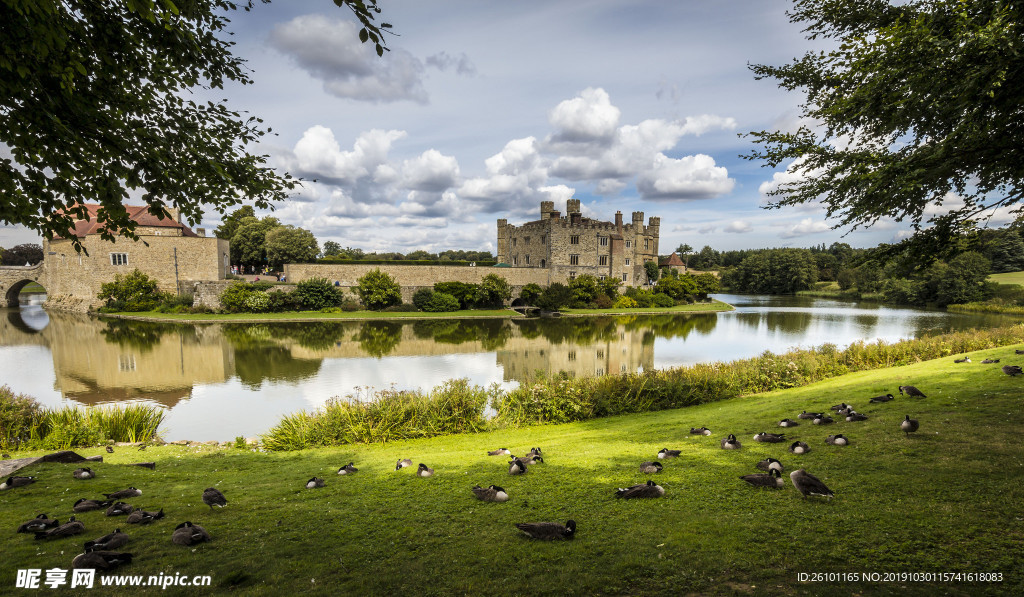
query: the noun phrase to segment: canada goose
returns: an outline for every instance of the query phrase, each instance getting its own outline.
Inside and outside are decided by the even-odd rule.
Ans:
[[[645,474],[655,474],[661,472],[663,469],[663,465],[658,462],[646,461],[640,464],[640,471]]]
[[[965,357],[963,358],[954,360],[954,363],[971,363],[971,361],[970,357]]]
[[[395,469],[397,471],[402,469],[408,467],[412,466],[412,460],[407,458],[408,459],[402,459],[397,461]]]
[[[132,563],[133,554],[99,550],[91,550],[87,549],[84,553],[76,555],[72,562],[72,568],[77,569],[111,570],[123,565]]]
[[[85,544],[85,550],[111,550],[116,549],[125,545],[129,542],[129,536],[118,528],[114,532],[103,536],[93,541],[87,541]]]
[[[911,419],[909,415],[905,415],[905,420],[901,424],[900,428],[904,431],[906,436],[909,436],[909,433],[918,431],[919,427],[919,422],[915,419]]]
[[[782,464],[779,460],[770,457],[765,459],[758,462],[756,466],[759,470],[769,471],[773,470],[777,470],[781,473],[784,469]]]
[[[537,456],[541,456],[542,452],[540,448],[538,447],[533,447],[535,448],[531,448],[528,454],[529,455]]]
[[[798,415],[799,419],[811,420],[820,416],[821,416],[821,413],[809,413],[805,410]]]
[[[105,512],[105,516],[117,516],[129,514],[135,510],[133,506],[125,502],[121,502],[119,501],[110,506]]]
[[[537,454],[530,453],[526,456],[519,458],[525,465],[531,465],[539,463],[544,463],[543,457]]]
[[[107,494],[102,494],[108,499],[113,499],[115,500],[127,498],[140,496],[142,493],[142,491],[134,487],[128,487],[130,488]]]
[[[926,397],[920,390],[913,386],[899,386],[899,390],[901,395],[905,395],[913,397],[917,397],[926,398]]]
[[[525,474],[527,471],[527,467],[520,458],[514,458],[509,464],[509,474],[514,475]]]
[[[106,452],[111,454],[114,453],[114,448],[111,446],[106,446]]]
[[[768,473],[761,473],[744,475],[739,477],[741,479],[754,486],[769,489],[781,489],[784,484],[782,479],[780,470],[774,469],[770,469]]]
[[[698,428],[690,428],[690,435],[700,435],[709,436],[712,434],[711,430],[706,427],[702,427]]]
[[[84,524],[72,516],[67,523],[57,526],[46,531],[37,531],[35,534],[35,540],[44,540],[67,537],[84,532],[85,528]]]
[[[835,421],[832,417],[825,415],[821,415],[813,419],[812,423],[816,425],[825,425],[833,423]]]
[[[85,480],[95,478],[95,474],[88,466],[83,468],[79,468],[73,471],[73,478],[81,480]]]
[[[491,485],[487,488],[483,488],[478,485],[472,488],[473,493],[477,499],[487,502],[503,502],[508,501],[509,497],[505,489],[495,485]]]
[[[846,417],[850,415],[851,414],[857,412],[851,407],[853,406],[848,406],[848,407],[837,412],[837,416],[838,415],[842,417]]]
[[[830,435],[826,437],[825,442],[826,444],[840,446],[845,446],[849,444],[849,440],[841,434],[834,435]]]
[[[1024,354],[1024,350],[1020,349],[1015,349],[1015,354],[1022,355],[1020,354]]]
[[[795,454],[804,454],[810,451],[809,445],[801,441],[795,441],[789,446],[789,451]]]
[[[202,495],[202,501],[213,509],[213,506],[223,507],[226,506],[227,502],[226,498],[222,492],[213,487],[210,487],[205,489]]]
[[[44,513],[20,525],[17,529],[17,533],[37,532],[44,531],[50,528],[55,527],[60,525],[59,520],[53,519],[48,519],[48,515]]]
[[[821,481],[803,469],[799,469],[790,473],[791,480],[795,488],[806,498],[807,496],[834,497],[834,493]]]
[[[130,524],[148,524],[155,520],[161,519],[165,516],[162,508],[157,512],[149,512],[141,510],[142,509],[135,510],[128,515],[126,522]]]
[[[795,427],[799,425],[798,421],[794,421],[791,419],[787,418],[780,421],[779,420],[778,427]]]
[[[359,470],[354,466],[354,462],[351,462],[346,465],[338,469],[337,474],[340,475],[344,475],[356,472]]]
[[[1001,368],[1004,373],[1011,376],[1015,376],[1024,374],[1021,366],[1013,365],[1006,365]]]
[[[885,394],[887,395],[882,395],[870,398],[868,402],[875,403],[882,403],[890,401],[894,399],[894,396],[891,394]]]
[[[830,406],[830,410],[837,412],[845,410],[849,408],[849,404],[848,406],[845,402],[831,407]]]
[[[619,488],[616,492],[616,497],[624,499],[643,498],[654,498],[663,496],[665,492],[662,487],[649,480],[644,484],[635,485],[628,488]]]
[[[324,479],[318,477],[314,477],[307,481],[305,485],[307,489],[317,488],[321,488],[325,486],[325,482]]]
[[[722,449],[739,449],[742,447],[740,442],[736,439],[735,435],[731,434],[721,440],[720,445]]]
[[[80,513],[82,513],[95,510],[104,509],[111,505],[114,501],[110,500],[105,500],[105,501],[82,498],[77,500],[73,506],[73,511]]]
[[[985,364],[995,364],[1000,362],[1000,359],[995,359],[987,358],[980,363]]]
[[[851,422],[855,422],[864,421],[868,420],[868,416],[860,413],[852,412],[846,416],[846,421]]]
[[[568,520],[565,525],[549,522],[527,523],[515,523],[516,528],[531,538],[542,540],[556,540],[571,539],[575,536],[576,524],[575,520]]]
[[[2,453],[2,455],[0,455],[0,458],[6,460],[11,458],[10,454],[6,453]]]
[[[144,444],[143,444],[138,447],[139,451],[143,451],[146,450],[147,446]]]
[[[767,443],[779,443],[785,441],[785,434],[778,434],[762,432],[761,433],[754,435],[753,438],[755,441]]]
[[[172,542],[179,545],[183,545],[187,546],[211,540],[211,536],[204,528],[189,521],[187,521],[178,525],[172,533]]]
[[[486,453],[490,456],[511,455],[511,451],[506,448],[500,448],[496,450],[489,451]]]
[[[11,476],[0,485],[0,490],[6,490],[12,488],[21,487],[29,485],[36,481],[36,477],[30,476]]]
[[[672,450],[664,448],[658,452],[657,456],[659,459],[676,458],[681,454],[681,450]]]
[[[417,470],[416,475],[422,477],[429,477],[434,474],[434,470],[423,463],[420,463]]]

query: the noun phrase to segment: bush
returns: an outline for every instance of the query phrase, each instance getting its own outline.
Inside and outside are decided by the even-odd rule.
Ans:
[[[32,398],[23,394],[15,394],[6,384],[0,387],[0,449],[9,450],[16,450],[30,439],[37,424],[41,409],[40,404]]]
[[[362,306],[359,302],[352,298],[345,298],[340,307],[343,312],[352,312],[361,310]]]
[[[249,295],[256,292],[250,288],[250,285],[244,282],[237,282],[227,287],[220,295],[219,300],[222,308],[229,313],[235,313],[244,312],[246,308],[246,300]]]
[[[422,288],[413,293],[412,302],[419,310],[424,310],[424,306],[431,298],[434,292],[431,288]]]
[[[395,305],[388,307],[383,310],[386,312],[415,312],[420,310],[413,304],[409,303],[402,303],[404,304]]]
[[[544,310],[555,311],[562,308],[570,303],[572,299],[572,293],[566,285],[556,282],[549,285],[542,293],[535,303],[536,306]]]
[[[269,311],[270,299],[266,292],[252,292],[247,294],[244,300],[244,308],[246,312],[257,313],[263,313]]]
[[[623,309],[627,309],[636,308],[639,306],[636,300],[628,296],[621,296],[616,300],[614,304],[614,308]]]
[[[106,301],[108,308],[116,307],[124,311],[144,311],[153,310],[160,303],[161,295],[158,289],[157,282],[137,269],[127,274],[117,274],[113,282],[101,284],[101,290],[97,297]]]
[[[528,283],[520,290],[519,298],[526,302],[529,305],[534,305],[543,292],[543,289],[538,285],[534,283]]]
[[[343,300],[343,293],[340,288],[334,286],[331,282],[324,278],[312,278],[298,283],[293,293],[293,300],[301,309],[306,310],[318,311],[326,308],[340,306]]]
[[[430,312],[448,312],[460,310],[460,304],[457,298],[444,292],[434,292],[429,300],[423,307],[423,311]]]
[[[676,306],[676,301],[670,296],[666,294],[658,292],[653,295],[651,303],[652,307],[665,308]]]
[[[478,294],[478,286],[474,284],[453,281],[435,283],[433,289],[435,293],[443,293],[454,297],[458,300],[461,309],[468,309],[474,305]]]
[[[599,294],[594,301],[595,308],[602,309],[606,309],[611,308],[614,304],[614,300],[605,294]]]
[[[298,311],[302,309],[302,305],[298,301],[295,292],[271,291],[265,293],[268,300],[267,312],[279,312]]]
[[[393,305],[401,304],[401,289],[393,277],[377,268],[358,279],[358,285],[356,289],[363,305],[372,310],[380,310]]]
[[[635,287],[631,287],[626,291],[625,296],[632,298],[636,303],[639,308],[648,308],[652,306],[653,302],[653,293],[649,290]]]
[[[502,277],[496,274],[488,274],[482,280],[476,290],[475,303],[477,307],[501,308],[512,296],[512,292],[510,284]]]
[[[575,307],[577,305],[585,306],[593,301],[599,293],[598,281],[595,276],[588,274],[583,274],[573,279],[569,282],[568,287],[572,294],[572,301]]]

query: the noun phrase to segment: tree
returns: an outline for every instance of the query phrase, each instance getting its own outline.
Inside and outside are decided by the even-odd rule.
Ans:
[[[480,307],[487,307],[500,308],[512,295],[511,285],[502,277],[496,274],[488,274],[481,281],[477,289],[476,298],[476,305]]]
[[[1024,241],[1019,234],[1014,231],[1009,231],[1002,234],[994,244],[992,252],[992,270],[998,273],[1024,270]],[[6,263],[6,253],[4,256]]]
[[[771,168],[787,162],[790,176],[770,194],[778,198],[770,208],[820,201],[839,226],[866,226],[884,218],[910,221],[917,232],[912,249],[924,260],[948,254],[949,241],[974,215],[996,206],[1017,206],[1024,196],[1024,123],[1020,111],[1020,98],[1024,93],[1024,53],[1018,51],[1024,38],[1024,4],[999,0],[934,0],[893,4],[879,0],[795,0],[789,19],[804,26],[808,39],[835,39],[834,50],[810,52],[786,66],[752,65],[756,78],[775,78],[781,88],[806,92],[802,121],[822,123],[816,131],[804,125],[795,131],[764,131],[749,133],[763,147],[744,157],[766,161]],[[924,221],[926,209],[953,193],[964,202]]]
[[[125,311],[147,311],[156,307],[160,300],[160,295],[156,281],[137,269],[136,269],[127,274],[117,274],[113,282],[103,283],[97,297],[106,301],[106,306],[111,309]]]
[[[535,303],[536,306],[544,310],[555,311],[569,304],[572,300],[572,293],[567,286],[558,282],[554,282],[545,288]]]
[[[684,263],[688,268],[688,262],[690,253],[693,252],[693,247],[688,244],[684,244],[679,245],[677,249],[677,253],[684,258]]]
[[[340,256],[342,253],[342,249],[339,243],[335,241],[325,241],[323,245],[322,256],[325,257],[331,257]]]
[[[644,263],[644,267],[647,278],[650,283],[656,282],[658,280],[660,271],[659,270],[658,263],[655,261],[648,261]]]
[[[358,284],[356,290],[362,303],[367,309],[378,310],[394,305],[401,304],[402,300],[400,287],[393,277],[377,268],[367,273],[357,280]]]
[[[770,249],[756,252],[747,256],[728,276],[728,284],[734,291],[773,294],[789,294],[810,288],[817,279],[817,265],[812,253],[805,249]]]
[[[986,298],[986,290],[985,281],[991,270],[990,262],[978,252],[966,252],[950,260],[937,284],[935,300],[941,306],[978,301]]]
[[[251,206],[245,205],[226,215],[223,219],[221,225],[217,227],[214,231],[216,238],[224,239],[230,241],[234,236],[242,220],[249,218],[257,218],[254,208]]]
[[[589,303],[593,302],[599,292],[598,280],[595,276],[588,274],[582,274],[569,281],[568,287],[572,294],[572,306],[576,308],[586,308]]]
[[[291,226],[279,226],[269,229],[265,234],[265,248],[267,260],[272,267],[277,268],[286,263],[309,263],[315,260],[320,250],[316,239],[311,231]]]
[[[519,298],[526,302],[527,305],[533,305],[542,294],[543,290],[537,283],[529,283],[524,285],[520,292]]]
[[[265,264],[267,260],[266,247],[265,243],[266,235],[269,230],[280,226],[280,222],[275,218],[268,216],[262,219],[252,218],[245,218],[240,221],[237,229],[230,242],[230,261],[235,264],[257,266]]]
[[[27,243],[14,246],[9,249],[3,249],[0,258],[0,264],[4,265],[15,266],[34,265],[42,261],[44,257],[42,246],[38,244]]]
[[[256,116],[244,116],[221,103],[194,101],[189,94],[192,89],[223,89],[226,83],[252,83],[243,59],[232,54],[226,30],[230,10],[251,9],[257,0],[199,0],[179,2],[149,0],[32,2],[0,0],[0,114],[4,123],[0,130],[0,143],[11,153],[0,162],[0,221],[24,225],[49,239],[66,235],[76,220],[88,217],[81,198],[99,203],[100,236],[111,241],[119,234],[136,240],[135,226],[121,202],[138,189],[152,214],[170,217],[167,207],[175,207],[191,224],[200,221],[206,208],[223,212],[245,199],[262,209],[287,198],[297,181],[266,166],[267,157],[246,151],[269,131]],[[374,43],[380,56],[386,50],[383,34],[391,25],[375,22],[378,0],[335,0],[335,4],[349,8],[361,23],[360,40]],[[78,237],[69,237],[77,250],[81,248]]]

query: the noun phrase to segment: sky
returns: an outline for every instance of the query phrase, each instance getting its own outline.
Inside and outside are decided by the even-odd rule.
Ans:
[[[790,0],[649,1],[595,0],[500,1],[468,0],[386,0],[381,19],[394,25],[385,56],[378,59],[371,45],[359,44],[355,17],[329,0],[280,0],[230,15],[236,54],[247,59],[255,84],[197,93],[198,98],[227,99],[229,107],[262,117],[273,130],[254,151],[269,156],[270,165],[304,179],[303,187],[272,213],[283,222],[311,230],[322,244],[329,240],[368,251],[496,250],[496,218],[516,224],[539,218],[539,201],[552,199],[562,211],[567,198],[581,199],[584,215],[611,222],[616,211],[661,217],[661,253],[666,254],[681,244],[728,249],[817,245],[843,241],[860,248],[906,237],[910,225],[885,220],[866,230],[833,229],[819,205],[766,211],[767,193],[787,173],[741,158],[755,147],[742,133],[767,129],[793,129],[800,121],[800,94],[780,90],[773,81],[755,81],[748,64],[783,64],[815,48],[785,16]],[[28,230],[0,228],[1,246],[32,241]],[[214,229],[222,216],[211,211],[199,226]]]

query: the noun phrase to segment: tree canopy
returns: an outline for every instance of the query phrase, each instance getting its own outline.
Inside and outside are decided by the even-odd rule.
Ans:
[[[66,235],[76,219],[88,217],[83,202],[99,203],[100,236],[112,241],[118,234],[136,240],[135,226],[122,204],[132,190],[140,194],[152,214],[169,218],[168,207],[174,207],[193,225],[201,220],[204,208],[223,211],[246,200],[263,209],[287,197],[298,181],[266,166],[267,156],[250,152],[248,148],[271,130],[259,118],[234,111],[222,103],[193,100],[190,89],[223,89],[225,82],[252,83],[243,59],[234,55],[225,30],[231,10],[250,10],[257,1],[222,0],[68,0],[37,2],[0,0],[0,129],[0,146],[9,151],[9,157],[0,157],[0,222],[24,225],[48,238]],[[333,0],[336,5],[350,9],[363,26],[358,35],[364,43],[374,43],[379,56],[387,49],[383,37],[388,23],[376,23],[377,0]]]
[[[1013,207],[1018,215],[1024,190],[1024,111],[1019,100],[1024,94],[1024,4],[1002,0],[914,0],[894,5],[884,0],[794,0],[789,19],[804,26],[808,39],[835,40],[832,50],[812,51],[784,66],[751,65],[756,77],[775,79],[781,87],[806,93],[801,115],[804,124],[795,131],[762,131],[749,134],[763,147],[744,157],[766,161],[772,168],[787,163],[789,174],[771,193],[776,199],[771,208],[821,201],[829,216],[838,218],[838,227],[870,225],[883,218],[912,222],[923,255],[943,255],[946,242],[972,218],[995,207]],[[936,216],[929,206],[946,201]]]

